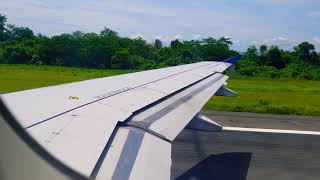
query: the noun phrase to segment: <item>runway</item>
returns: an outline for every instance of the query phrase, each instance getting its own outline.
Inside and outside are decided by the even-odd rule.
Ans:
[[[275,133],[230,131],[216,132],[204,132],[184,129],[173,143],[172,150],[172,169],[171,175],[172,179],[198,179],[249,180],[263,179],[284,180],[297,180],[295,179],[311,180],[320,178],[320,135],[314,135],[290,134]],[[320,117],[287,116],[250,114],[215,112],[205,111],[204,114],[223,125],[242,127],[267,128],[275,128],[281,124],[281,129],[305,130],[320,131]],[[268,127],[260,127],[265,124]]]

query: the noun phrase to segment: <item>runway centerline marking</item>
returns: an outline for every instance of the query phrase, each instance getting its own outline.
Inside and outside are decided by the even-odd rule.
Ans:
[[[275,129],[271,129],[253,128],[235,127],[223,127],[223,130],[232,131],[236,131],[251,132],[255,132],[272,133],[276,133],[289,134],[293,134],[310,135],[320,135],[320,132],[318,131],[309,131],[293,130]]]

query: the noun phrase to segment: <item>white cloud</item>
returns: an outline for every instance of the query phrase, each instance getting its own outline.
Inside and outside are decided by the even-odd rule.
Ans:
[[[239,44],[241,42],[238,40],[232,40],[232,42],[235,46],[235,44]]]
[[[172,37],[174,41],[176,39],[182,40],[180,39],[184,38],[180,35],[175,35]]]
[[[266,38],[259,41],[253,41],[249,44],[257,46],[264,45],[270,46],[275,45],[281,47],[279,48],[288,49],[286,50],[292,49],[295,45],[299,43],[299,41],[297,40],[290,39],[280,36],[276,36],[278,37]]]
[[[313,36],[312,41],[314,43],[320,45],[320,37],[316,37],[318,36],[314,37]]]
[[[155,37],[155,39],[159,39],[160,40],[164,43],[166,44],[170,43],[170,42],[172,39],[172,37],[163,35],[158,35],[160,36]]]
[[[289,41],[291,41],[286,39],[286,38],[279,36],[277,37],[276,37],[268,39],[264,39],[263,38],[262,43],[267,43],[265,44],[269,43],[280,42]]]
[[[192,39],[194,40],[198,40],[202,39],[202,35],[201,34],[197,34],[193,36]]]
[[[156,36],[155,39],[158,39],[166,43],[170,42],[172,39],[170,36],[160,35],[158,36]]]

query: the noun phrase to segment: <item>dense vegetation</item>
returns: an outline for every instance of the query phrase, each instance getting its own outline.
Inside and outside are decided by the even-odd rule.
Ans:
[[[231,39],[223,37],[216,39],[211,37],[200,40],[182,41],[177,39],[172,41],[169,46],[164,46],[160,40],[156,39],[153,43],[149,43],[141,38],[132,39],[125,37],[120,37],[117,32],[105,27],[99,34],[95,33],[86,33],[78,31],[70,34],[64,34],[48,37],[40,34],[35,35],[33,31],[27,27],[18,27],[7,23],[6,17],[0,14],[0,63],[17,64],[52,65],[58,66],[79,67],[102,69],[150,69],[208,60],[220,61],[232,56],[240,54],[229,47],[232,45]],[[320,80],[320,56],[315,50],[315,46],[307,42],[303,42],[297,46],[291,51],[285,51],[276,46],[269,47],[262,45],[259,49],[254,46],[248,48],[244,55],[243,60],[238,63],[237,70],[237,74],[245,76],[259,76],[269,78],[296,78]]]
[[[233,75],[228,82],[228,86],[240,94],[236,97],[214,97],[208,101],[204,108],[208,110],[240,111],[266,113],[281,114],[318,115],[320,115],[320,108],[319,104],[320,100],[320,81],[300,80],[272,80],[256,78],[242,78],[236,75]],[[0,74],[4,74],[7,76],[0,76],[0,93],[4,93],[47,86],[82,80],[121,74],[131,72],[127,70],[101,70],[80,68],[76,68],[52,66],[20,65],[0,64]]]
[[[208,60],[222,60],[239,53],[230,50],[231,40],[223,37],[217,40],[213,38],[208,38],[201,41],[182,41],[176,40],[172,41],[169,47],[164,47],[161,41],[157,39],[152,45],[141,38],[133,39],[125,37],[120,37],[118,33],[107,28],[103,29],[99,34],[95,33],[85,33],[78,31],[71,34],[65,34],[49,37],[41,35],[34,35],[33,31],[26,27],[18,27],[14,25],[6,24],[6,16],[0,16],[0,53],[0,63],[17,64],[54,65],[59,66],[80,67],[106,69],[114,68],[127,69],[149,69],[195,62],[205,59]]]
[[[315,50],[315,46],[307,42],[303,42],[296,46],[293,51],[287,51],[280,49],[276,46],[268,47],[264,45],[260,46],[259,50],[254,46],[249,47],[247,51],[244,55],[241,61],[240,60],[236,66],[238,70],[237,73],[242,75],[249,76],[258,76],[266,78],[283,78],[287,79],[289,78],[315,80],[320,80],[320,56]]]

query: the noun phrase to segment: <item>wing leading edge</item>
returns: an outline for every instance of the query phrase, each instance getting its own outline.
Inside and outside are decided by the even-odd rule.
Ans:
[[[34,138],[49,152],[58,159],[73,169],[88,177],[100,179],[170,179],[171,155],[171,143],[184,127],[194,118],[211,96],[223,88],[228,77],[220,73],[232,66],[235,60],[242,57],[235,57],[232,61],[218,62],[203,62],[124,75],[56,86],[7,94],[1,96],[25,129]],[[71,95],[76,96],[79,100],[67,99]]]

